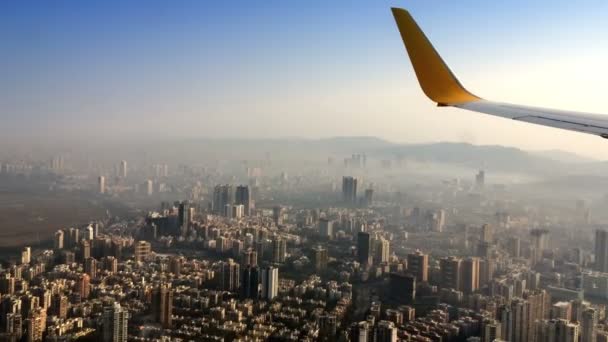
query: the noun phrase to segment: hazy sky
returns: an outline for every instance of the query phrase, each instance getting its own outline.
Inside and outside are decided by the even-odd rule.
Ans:
[[[608,75],[608,2],[604,0],[480,1],[417,0],[413,1],[149,1],[0,1],[0,135],[44,140],[53,137],[87,137],[91,139],[119,139],[123,137],[318,137],[360,135],[376,136],[399,142],[461,141],[479,144],[500,144],[531,149],[563,149],[608,160],[608,141],[596,137],[519,123],[475,113],[435,107],[420,91],[390,11],[390,6],[407,7],[465,86],[476,94],[493,100],[608,114],[606,79]]]

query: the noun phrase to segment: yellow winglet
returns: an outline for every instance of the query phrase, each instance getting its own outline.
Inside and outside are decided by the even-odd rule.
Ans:
[[[420,85],[425,94],[433,101],[440,105],[450,105],[481,100],[480,98],[467,91],[460,83],[442,59],[408,11],[398,8],[392,8],[392,11]]]

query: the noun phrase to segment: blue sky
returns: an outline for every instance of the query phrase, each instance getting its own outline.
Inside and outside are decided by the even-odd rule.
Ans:
[[[561,148],[589,155],[608,157],[604,143],[596,138],[515,123],[464,112],[437,109],[420,93],[390,12],[390,6],[407,7],[464,84],[483,97],[543,106],[608,113],[608,107],[603,102],[603,81],[608,74],[605,64],[608,5],[607,1],[449,1],[445,0],[385,1],[23,1],[0,1],[0,101],[1,135],[46,138],[61,136],[108,138],[155,136],[180,137],[318,137],[352,135],[373,135],[401,142],[464,141],[481,144],[503,144],[532,149]]]

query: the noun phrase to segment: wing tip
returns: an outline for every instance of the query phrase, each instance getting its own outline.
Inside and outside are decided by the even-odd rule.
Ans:
[[[481,99],[474,95],[464,88],[440,56],[408,10],[392,6],[391,10],[393,14],[406,49],[423,92],[433,101],[439,104],[448,105],[476,101]]]

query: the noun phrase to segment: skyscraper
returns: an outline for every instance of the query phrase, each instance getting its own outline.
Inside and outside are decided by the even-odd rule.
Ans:
[[[64,234],[63,230],[58,230],[54,235],[54,249],[63,249],[64,247]]]
[[[372,341],[370,337],[370,333],[373,328],[367,321],[362,321],[357,323],[353,323],[350,327],[349,332],[350,341],[359,342],[365,342]]]
[[[84,266],[85,273],[88,274],[91,279],[95,279],[97,275],[97,260],[93,258],[89,257],[90,258],[85,259]]]
[[[31,313],[25,323],[27,328],[27,332],[26,341],[30,342],[30,341],[34,342],[43,341],[44,333],[46,329],[46,321],[47,315],[46,310],[39,308]]]
[[[328,239],[332,239],[334,234],[333,229],[333,221],[329,220],[325,218],[321,218],[319,221],[318,225],[319,229],[319,233],[322,238]]]
[[[452,256],[452,257],[443,258],[440,260],[441,278],[441,287],[446,288],[450,288],[460,290],[461,259]]]
[[[374,190],[372,189],[366,189],[365,192],[364,202],[365,206],[369,207],[372,206],[373,202],[373,198]]]
[[[123,178],[127,178],[128,171],[127,162],[126,160],[122,160],[120,163],[119,170],[119,177]]]
[[[317,272],[324,270],[327,266],[328,260],[328,253],[327,249],[321,246],[317,246],[313,248],[313,263]]]
[[[357,200],[357,178],[349,176],[344,176],[342,184],[342,191],[343,199],[344,203],[349,204],[356,204]]]
[[[65,319],[67,317],[69,302],[67,296],[58,293],[52,296],[50,311],[53,314]]]
[[[248,248],[243,254],[243,258],[242,262],[243,266],[257,266],[257,251],[252,248]]]
[[[530,231],[533,248],[534,246],[532,257],[532,263],[535,264],[541,260],[544,250],[548,249],[549,241],[548,242],[549,236],[549,232],[544,229],[534,229]]]
[[[595,257],[594,270],[601,272],[608,272],[608,231],[600,229],[597,229],[595,235]]]
[[[493,342],[496,340],[501,340],[501,322],[494,320],[488,320],[483,322],[482,329],[482,342]]]
[[[155,288],[153,296],[152,305],[152,310],[154,314],[156,322],[161,324],[164,329],[170,329],[172,326],[172,318],[173,296],[173,291],[170,283],[162,283]]]
[[[283,207],[279,206],[275,206],[274,208],[273,206],[273,221],[274,221],[276,225],[282,225],[283,223]]]
[[[554,319],[550,320],[540,320],[535,323],[535,342],[579,342],[579,332],[580,328],[578,323],[570,323],[569,321],[561,319]]]
[[[22,250],[21,259],[21,263],[24,264],[29,264],[31,261],[31,247],[27,246],[29,247],[24,247]]]
[[[484,187],[485,183],[485,171],[483,170],[479,170],[475,177],[475,182],[476,186],[478,189],[482,189]]]
[[[598,314],[596,310],[592,308],[588,308],[582,312],[581,329],[581,342],[595,342],[597,339],[597,334]]]
[[[214,189],[212,205],[212,211],[217,215],[227,216],[226,209],[227,205],[232,205],[234,202],[234,191],[232,185],[217,185]]]
[[[80,275],[76,283],[76,291],[80,296],[80,297],[83,301],[89,297],[90,289],[90,279],[89,275],[85,273]]]
[[[127,309],[122,307],[118,302],[114,302],[113,305],[104,307],[102,317],[102,342],[127,342],[128,334],[128,324],[129,314]]]
[[[261,270],[261,298],[268,300],[271,300],[276,297],[278,293],[278,289],[279,277],[278,268],[272,266],[268,266]]]
[[[236,187],[235,199],[235,203],[244,206],[244,215],[246,216],[250,216],[251,214],[251,210],[253,202],[251,198],[251,194],[249,186],[245,185],[240,185]]]
[[[105,194],[106,190],[105,185],[105,177],[103,176],[99,176],[98,179],[98,192],[101,194]]]
[[[408,265],[408,272],[415,276],[417,281],[422,282],[428,282],[428,275],[429,259],[428,254],[425,254],[418,250],[413,253],[409,253],[407,257]]]
[[[190,221],[190,206],[189,202],[185,201],[179,204],[178,211],[178,220],[179,232],[182,237],[187,237]]]
[[[243,298],[258,299],[260,294],[259,288],[260,282],[260,269],[256,266],[246,266],[243,271],[242,278],[241,291],[241,295]]]
[[[481,228],[480,239],[481,242],[489,243],[493,242],[493,231],[492,226],[488,224],[484,224]]]
[[[228,259],[227,261],[221,263],[220,268],[220,289],[226,291],[234,292],[238,290],[240,283],[240,269],[239,264],[232,259]]]
[[[390,255],[390,245],[389,241],[381,237],[381,238],[375,240],[375,253],[374,258],[376,263],[386,263],[389,261]]]
[[[275,238],[272,242],[272,261],[275,263],[284,263],[286,259],[286,241],[283,239],[279,238]]]
[[[389,294],[391,299],[401,304],[411,304],[415,300],[416,292],[416,278],[412,275],[408,275],[397,273],[391,273],[389,277]]]
[[[377,326],[376,333],[376,337],[375,342],[397,342],[397,329],[394,323],[389,321],[379,321]]]
[[[357,252],[358,260],[361,265],[371,265],[371,237],[369,233],[365,232],[359,232],[357,236]]]
[[[463,260],[461,266],[461,273],[460,280],[461,284],[460,289],[466,294],[470,294],[476,291],[479,287],[479,277],[480,273],[479,271],[480,263],[478,258],[474,257],[470,257]]]
[[[135,245],[135,252],[134,250],[135,261],[140,262],[142,262],[146,260],[150,257],[152,251],[151,249],[151,245],[149,242],[145,241],[138,241]]]
[[[153,181],[149,179],[146,182],[146,194],[147,196],[151,196],[153,193]]]

